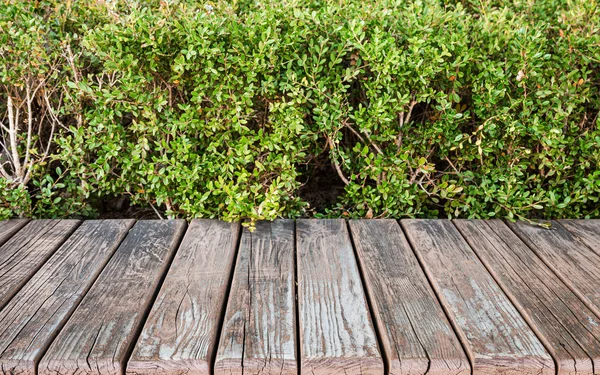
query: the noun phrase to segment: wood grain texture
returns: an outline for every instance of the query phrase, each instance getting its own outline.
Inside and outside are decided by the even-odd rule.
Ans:
[[[187,231],[139,338],[127,367],[127,374],[209,374],[210,361],[217,344],[219,322],[223,314],[227,288],[232,269],[240,228],[239,224],[212,220],[194,220]]]
[[[341,220],[297,220],[298,307],[300,332],[300,364],[302,373],[319,375],[324,374],[363,374],[384,374],[384,365],[380,353],[355,257],[345,221]]]
[[[281,374],[297,375],[296,354],[294,272],[294,220],[278,220],[274,222],[258,222],[254,232],[244,229],[239,250],[215,365],[215,374]]]
[[[14,219],[10,220],[0,221],[0,246],[2,245],[19,230],[25,225],[26,225],[29,220],[27,219]]]
[[[564,227],[575,236],[575,239],[580,241],[587,245],[594,253],[600,255],[600,219],[582,219],[580,220],[559,220],[558,223]]]
[[[554,374],[553,361],[542,344],[498,285],[452,223],[447,220],[402,220],[401,223],[412,246],[447,313],[464,345],[471,362],[474,374]]]
[[[432,375],[451,374],[470,374],[470,365],[461,345],[445,315],[399,225],[395,220],[352,220],[350,226],[353,240],[356,247],[358,259],[363,272],[365,284],[371,304],[388,365],[390,375],[428,374]]]
[[[1,310],[14,295],[31,277],[80,224],[79,220],[35,220],[28,223],[8,240],[5,244],[0,247],[0,308]]]
[[[133,224],[134,220],[99,220],[84,222],[23,287],[6,306],[0,314],[0,369],[2,374],[20,374],[35,375],[36,366],[44,352],[97,277]]]
[[[524,316],[546,344],[557,362],[559,374],[593,374],[600,364],[600,321],[594,315],[568,287],[556,277],[530,249],[500,220],[490,221],[456,221],[456,223],[480,258]]]
[[[84,298],[51,345],[39,364],[38,374],[103,374],[120,375],[124,373],[126,356],[133,345],[138,331],[142,325],[157,287],[170,262],[186,225],[184,221],[140,221],[135,224]]]
[[[552,222],[552,230],[533,226],[522,222],[508,224],[513,230],[570,289],[583,300],[590,309],[600,318],[600,255],[593,251],[594,247],[600,251],[600,219],[595,223],[599,225],[594,225],[594,221],[583,220],[572,221]]]

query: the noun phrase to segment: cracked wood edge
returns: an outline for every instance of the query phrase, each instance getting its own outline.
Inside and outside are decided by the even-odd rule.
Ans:
[[[2,245],[9,239],[24,226],[26,225],[29,220],[27,219],[13,219],[11,220],[0,221],[0,246]]]
[[[224,310],[225,298],[232,269],[240,228],[239,224],[213,220],[193,220],[181,244],[132,354],[127,366],[127,374],[185,374],[189,372],[196,374],[208,374],[218,334],[219,322]]]
[[[470,374],[470,365],[461,345],[445,315],[399,225],[395,220],[351,220],[350,225],[352,237],[356,248],[358,261],[363,273],[367,294],[370,299],[374,317],[385,353],[390,375],[429,374],[433,375],[462,374]]]
[[[552,359],[534,333],[455,227],[449,220],[411,220],[403,219],[401,224],[405,230],[407,237],[465,348],[470,359],[474,374],[537,374],[550,375],[554,374]]]
[[[39,365],[38,374],[102,374],[121,375],[125,368],[125,360],[143,323],[159,283],[167,269],[186,226],[183,220],[138,221],[128,234],[82,301],[42,358]]]
[[[319,220],[297,220],[298,309],[300,330],[300,360],[301,372],[317,375],[326,374],[362,374],[367,375],[384,374],[384,367],[370,315],[356,260],[345,221],[341,219]]]
[[[0,315],[0,374],[16,374],[35,375],[36,364],[54,337],[59,331],[110,258],[133,224],[135,220],[96,220],[84,222],[52,256],[6,306]]]
[[[455,222],[489,270],[521,312],[544,341],[557,361],[559,374],[593,374],[600,364],[600,322],[594,315],[570,289],[554,275],[525,243],[500,220],[484,221],[461,221]]]
[[[215,375],[252,373],[288,375],[297,374],[294,293],[294,220],[277,220],[273,222],[257,222],[255,232],[244,229],[242,236],[223,327],[214,371]]]
[[[18,291],[37,271],[63,242],[68,238],[82,221],[76,220],[35,220],[29,222],[8,240],[0,249],[0,311]]]
[[[569,221],[552,222],[552,229],[538,228],[523,222],[509,223],[510,227],[570,289],[600,318],[600,255],[593,251],[594,248],[600,251],[600,220],[595,221],[595,226],[593,220],[575,220]]]

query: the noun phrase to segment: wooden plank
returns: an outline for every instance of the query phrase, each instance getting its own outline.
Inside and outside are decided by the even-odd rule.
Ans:
[[[556,360],[559,374],[594,374],[600,363],[600,321],[594,315],[568,287],[558,279],[528,247],[500,220],[487,221],[457,221],[456,224],[473,248],[501,286],[549,349]]]
[[[254,232],[244,229],[239,250],[215,366],[215,374],[297,374],[295,339],[294,248],[294,220],[278,220],[274,222],[258,222]]]
[[[44,352],[97,277],[133,224],[134,220],[98,220],[84,222],[10,301],[0,315],[0,367],[2,373],[35,375],[36,365]]]
[[[30,220],[24,219],[14,219],[10,220],[0,221],[0,246],[6,242],[9,239],[25,225]]]
[[[564,227],[575,236],[575,239],[580,241],[587,245],[595,254],[600,255],[600,219],[579,219],[577,220],[559,220],[558,223]]]
[[[352,220],[350,226],[353,240],[356,247],[359,263],[363,272],[365,285],[386,357],[390,375],[432,374],[470,374],[470,365],[459,341],[445,315],[399,225],[395,220]]]
[[[183,240],[143,329],[127,366],[127,374],[208,374],[217,342],[219,322],[225,309],[226,292],[232,269],[239,233],[239,224],[210,220],[193,220]]]
[[[51,345],[39,363],[38,374],[107,374],[122,375],[125,369],[125,360],[135,341],[137,333],[141,328],[157,287],[171,260],[186,225],[184,221],[138,221],[108,263],[96,281]]]
[[[402,220],[401,223],[412,246],[429,279],[464,345],[472,365],[474,374],[554,374],[553,361],[534,333],[474,253],[453,224],[447,220]]]
[[[512,229],[573,292],[580,297],[595,314],[600,318],[600,255],[591,250],[595,248],[600,249],[600,225],[595,225],[591,222],[586,221],[562,221],[563,226],[558,222],[554,221],[550,230],[530,225],[522,222],[508,224]]]
[[[345,220],[297,220],[298,307],[300,328],[300,364],[302,373],[318,375],[323,374],[384,374],[384,368],[352,246],[346,225]]]
[[[14,295],[35,273],[80,224],[80,220],[34,220],[27,224],[4,244],[0,248],[0,311]]]

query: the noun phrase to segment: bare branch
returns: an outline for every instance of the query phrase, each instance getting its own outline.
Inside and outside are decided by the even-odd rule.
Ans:
[[[456,173],[456,174],[460,174],[460,173],[450,159],[446,156],[445,159],[453,169]]]
[[[404,125],[410,121],[410,118],[412,114],[414,107],[417,103],[413,95],[413,99],[410,103],[409,108],[407,113],[403,112],[398,113],[399,128],[400,128],[397,138],[395,144],[396,142],[397,147],[400,148],[402,144],[403,137],[403,133],[402,129]]]
[[[10,182],[12,180],[11,176],[7,173],[4,167],[4,164],[8,163],[6,162],[0,164],[0,173],[4,179],[5,177],[5,179]]]
[[[150,201],[149,203],[151,207],[154,211],[160,220],[164,220],[163,216],[160,213]]]
[[[340,178],[345,184],[345,185],[349,185],[349,180],[344,176],[342,171],[339,165],[336,161],[332,154],[331,159],[331,160],[335,168],[337,173]],[[326,135],[327,141],[330,148],[330,152],[334,150],[334,146],[332,142],[330,137]]]
[[[365,139],[354,129],[348,123],[344,122],[343,125],[346,127],[361,140],[362,143],[366,143]],[[367,132],[363,132],[372,146],[379,154],[383,154],[383,153],[379,147],[374,143]]]
[[[21,179],[21,183],[26,183],[25,176],[30,174],[30,171],[33,163],[29,163],[32,138],[33,130],[33,110],[32,105],[34,96],[41,84],[41,82],[32,95],[29,84],[26,84],[26,94],[27,116],[27,137],[25,155],[23,163],[23,167],[27,170],[27,174],[25,171],[18,171],[19,176]]]
[[[7,100],[7,104],[9,123],[9,128],[8,130],[10,142],[10,149],[12,156],[12,161],[14,168],[16,174],[18,175],[21,168],[21,164],[18,153],[18,144],[17,140],[18,122],[19,112],[18,108],[14,108],[12,97],[9,95]]]

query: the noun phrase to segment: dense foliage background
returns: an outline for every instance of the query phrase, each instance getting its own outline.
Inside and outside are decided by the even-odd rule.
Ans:
[[[374,0],[148,1],[0,0],[0,165],[0,217],[22,216],[39,217],[94,216],[103,202],[123,196],[134,205],[151,207],[169,216],[267,219],[315,215],[361,217],[600,217],[600,8],[597,0],[490,1]],[[315,193],[337,191],[335,200],[320,208],[313,202]]]

